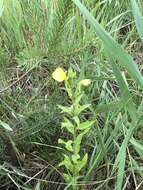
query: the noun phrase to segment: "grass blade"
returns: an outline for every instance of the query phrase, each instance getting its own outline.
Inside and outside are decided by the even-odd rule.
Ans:
[[[40,182],[38,182],[35,188],[35,190],[40,190]]]
[[[93,28],[98,37],[102,40],[114,58],[119,61],[121,65],[125,67],[130,74],[133,79],[143,88],[143,78],[141,75],[137,66],[134,62],[132,57],[122,49],[120,45],[110,36],[98,22],[90,13],[82,3],[78,0],[73,0],[73,1],[77,6]]]
[[[136,2],[136,0],[131,0],[132,8],[133,13],[135,22],[136,23],[136,27],[139,35],[142,41],[143,41],[143,17],[139,9],[139,7]]]
[[[120,88],[121,93],[124,104],[128,111],[133,121],[135,121],[137,117],[137,111],[133,102],[132,97],[130,93],[127,85],[120,71],[115,62],[112,58],[111,54],[108,51],[108,55],[110,63],[112,66],[113,71],[115,75],[117,81]],[[107,51],[107,46],[106,49]]]
[[[3,1],[0,1],[0,18],[2,16],[4,8],[3,5]]]
[[[6,123],[0,120],[0,128],[2,126],[5,130],[9,131],[13,131],[13,129]]]
[[[112,66],[113,71],[116,77],[117,81],[119,85],[122,96],[123,101],[129,113],[131,118],[132,118],[133,122],[136,121],[137,116],[137,112],[135,107],[130,93],[127,85],[120,71],[115,63],[115,62],[112,58],[112,57],[108,51],[107,46],[106,49],[108,53],[109,59]],[[117,179],[116,188],[117,190],[121,190],[122,188],[123,181],[124,175],[125,166],[126,154],[126,149],[129,141],[123,141],[125,146],[120,145],[122,146],[121,147],[119,151],[118,155],[116,159],[114,167],[116,167],[118,168],[118,172]],[[129,134],[129,130],[127,133],[127,137]]]

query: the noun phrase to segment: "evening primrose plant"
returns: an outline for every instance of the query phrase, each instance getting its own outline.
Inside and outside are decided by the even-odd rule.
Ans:
[[[60,82],[64,82],[65,86],[65,90],[67,93],[70,99],[70,105],[68,106],[62,106],[60,105],[59,107],[64,115],[65,115],[64,120],[61,125],[61,129],[64,129],[63,128],[70,134],[70,138],[66,140],[64,139],[59,139],[58,143],[65,147],[65,151],[63,154],[63,159],[59,165],[60,166],[64,166],[66,170],[65,171],[67,172],[63,173],[63,177],[73,190],[77,190],[79,189],[77,185],[78,179],[82,177],[83,173],[82,172],[86,165],[88,161],[88,155],[87,153],[83,153],[81,149],[81,143],[83,138],[89,131],[93,125],[95,121],[93,120],[87,120],[85,121],[81,120],[81,114],[82,112],[90,107],[90,104],[86,104],[82,105],[81,100],[83,95],[84,87],[88,87],[91,83],[91,79],[84,79],[80,81],[77,82],[77,78],[76,73],[70,68],[67,72],[62,69],[62,68],[58,68],[53,72],[52,76],[56,81]]]

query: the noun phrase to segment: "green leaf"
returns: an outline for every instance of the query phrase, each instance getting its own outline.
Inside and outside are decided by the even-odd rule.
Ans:
[[[71,88],[68,88],[66,85],[66,90],[68,94],[68,95],[72,100],[72,96],[73,96]]]
[[[66,128],[70,133],[74,134],[74,126],[70,121],[69,119],[65,117],[64,119],[64,123],[63,121],[62,124],[61,128]]]
[[[73,142],[74,141],[70,140],[68,141],[67,141],[65,145],[66,145],[66,149],[72,152],[73,152],[73,147],[72,146]]]
[[[79,106],[75,108],[75,115],[78,115],[83,111],[91,106],[91,104],[87,104],[82,106],[77,105]]]
[[[115,62],[110,53],[108,50],[107,46],[106,49],[107,53],[108,52],[109,59],[113,69],[113,71],[115,75],[120,88],[121,93],[122,97],[125,107],[128,111],[133,122],[134,122],[134,124],[137,119],[137,111],[135,105],[134,105],[132,97],[128,88],[127,81],[125,81],[125,76],[123,77],[119,69],[115,63]],[[118,155],[115,162],[115,166],[119,167],[118,168],[117,183],[116,182],[117,188],[117,190],[121,190],[122,188],[122,186],[124,174],[126,154],[126,148],[128,144],[129,140],[128,140],[125,145],[120,148]],[[131,138],[131,134],[130,137],[128,138]]]
[[[70,67],[68,70],[68,74],[67,78],[72,79],[76,78],[76,72]]]
[[[73,117],[73,118],[77,126],[79,126],[80,122],[80,120],[78,116],[77,116]]]
[[[76,154],[78,154],[80,150],[80,146],[83,135],[82,133],[78,135],[74,143],[75,143],[75,150]]]
[[[65,145],[66,149],[72,152],[73,152],[73,146],[72,148],[73,141],[71,140],[67,141],[67,142],[61,139],[60,140],[59,138],[58,143],[63,144]]]
[[[87,172],[85,177],[84,180],[88,180],[91,177],[92,173],[97,165],[101,162],[101,160],[105,159],[106,155],[107,157],[107,153],[110,149],[111,151],[112,146],[114,146],[113,143],[114,145],[114,140],[117,139],[118,139],[118,135],[121,128],[121,126],[124,121],[124,120],[121,114],[120,113],[116,119],[115,123],[115,127],[111,132],[106,142],[102,142],[105,144],[104,147],[105,148],[99,148],[102,146],[98,147],[96,141],[95,144],[92,157],[91,163],[88,171]],[[100,135],[99,136],[100,138]],[[106,151],[103,151],[104,150]]]
[[[69,175],[65,173],[61,174],[63,175],[63,177],[67,183],[68,183],[72,181],[72,177]]]
[[[75,146],[75,154],[78,154],[80,150],[80,145],[83,137],[88,131],[88,129],[86,130],[77,136],[74,142]]]
[[[139,7],[136,2],[136,0],[131,0],[132,8],[134,17],[137,30],[140,37],[143,42],[143,17],[139,9]]]
[[[87,121],[80,123],[77,129],[81,130],[90,129],[90,127],[96,122],[94,121]]]
[[[40,182],[38,182],[35,188],[35,190],[40,190]]]
[[[2,15],[4,10],[3,1],[4,0],[1,0],[0,3],[0,18]]]
[[[80,172],[83,167],[85,167],[85,166],[87,163],[88,158],[88,154],[86,153],[81,161],[78,161],[77,165],[76,163],[76,169],[77,173]]]
[[[127,70],[133,79],[143,88],[143,78],[140,72],[139,71],[138,67],[133,60],[133,59],[128,53],[124,51],[120,45],[115,41],[109,33],[105,31],[105,30],[98,22],[90,13],[84,5],[78,0],[72,0],[77,6],[78,7],[80,11],[88,21],[93,28],[98,37],[101,39],[110,52],[114,58],[120,62],[121,66],[124,66]]]
[[[134,167],[134,169],[135,167],[138,173],[141,177],[142,179],[143,177],[143,172],[141,168],[138,164],[138,162],[134,159],[132,158],[134,157],[131,157],[132,163]]]
[[[123,99],[120,98],[119,100],[108,102],[110,103],[104,104],[102,103],[98,105],[97,106],[95,110],[95,111],[97,114],[106,112],[115,111],[118,109],[118,110],[123,108]]]
[[[72,155],[72,160],[74,164],[77,164],[79,159],[80,159],[80,155],[78,154],[74,155]]]
[[[13,131],[13,129],[6,123],[0,120],[0,126],[1,126],[5,129],[9,131]]]
[[[121,150],[119,155],[118,156],[119,161],[120,159],[119,163],[118,168],[117,178],[116,187],[117,190],[121,190],[122,188],[123,179],[125,171],[124,172],[125,167],[126,153],[126,148],[122,147],[121,146]]]
[[[114,164],[113,170],[116,170],[114,169],[118,168],[117,186],[117,190],[121,190],[122,189],[122,185],[124,174],[125,163],[126,155],[126,150],[129,142],[133,134],[133,133],[138,126],[138,122],[137,121],[133,121],[130,125],[129,128],[126,133],[127,133],[122,143],[117,156]]]
[[[81,94],[77,96],[74,103],[75,105],[79,104],[80,101],[83,95],[84,94]]]
[[[131,144],[135,147],[134,148],[138,154],[139,154],[142,159],[143,159],[143,144],[139,143],[141,142],[135,141],[137,140],[133,138],[130,140]]]
[[[73,172],[73,164],[71,162],[70,158],[66,155],[64,153],[64,160],[58,165],[60,166],[64,165],[66,168],[68,170],[72,172]]]
[[[106,49],[106,50],[108,53],[110,64],[112,65],[113,71],[114,73],[120,88],[121,93],[123,102],[124,102],[124,105],[127,109],[132,119],[132,120],[136,120],[137,116],[137,111],[135,105],[134,105],[132,97],[128,88],[127,81],[125,81],[125,76],[123,77],[119,69],[115,63],[115,62],[108,50],[107,46]]]
[[[62,111],[63,113],[67,113],[71,115],[73,111],[73,106],[69,107],[58,105],[58,106]]]

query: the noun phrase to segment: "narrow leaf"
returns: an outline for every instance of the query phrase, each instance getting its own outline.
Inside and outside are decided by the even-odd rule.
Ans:
[[[88,129],[96,122],[94,121],[86,121],[81,123],[80,123],[77,129],[83,130]]]
[[[38,182],[35,188],[35,190],[40,190],[40,182]]]
[[[139,9],[139,7],[136,2],[136,0],[131,0],[132,7],[134,18],[136,25],[137,30],[142,41],[143,41],[143,17]]]
[[[73,134],[74,134],[74,126],[70,121],[70,120],[65,117],[64,119],[64,123],[63,121],[62,124],[61,128],[66,128],[68,131],[69,132]]]
[[[105,30],[98,22],[90,13],[84,5],[78,0],[72,0],[77,6],[82,14],[83,14],[93,28],[98,37],[102,40],[108,49],[111,53],[114,58],[120,62],[121,66],[124,66],[130,74],[133,79],[143,88],[143,78],[137,66],[133,60],[133,59],[128,53],[124,51],[120,45],[114,40],[110,34],[105,31]]]
[[[5,129],[9,131],[13,131],[13,129],[6,123],[0,120],[0,126],[1,126]]]

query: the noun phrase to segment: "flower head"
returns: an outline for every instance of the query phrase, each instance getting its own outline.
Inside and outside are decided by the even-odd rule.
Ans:
[[[59,67],[60,68],[56,68],[56,70],[52,73],[52,77],[57,81],[59,82],[63,82],[66,78],[66,73],[63,69]]]
[[[80,81],[81,84],[85,86],[89,86],[91,84],[91,80],[89,79],[84,79]]]

